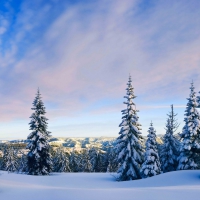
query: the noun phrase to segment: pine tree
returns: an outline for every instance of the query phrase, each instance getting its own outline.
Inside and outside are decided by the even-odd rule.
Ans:
[[[90,161],[89,151],[87,148],[86,151],[85,149],[81,155],[81,159],[80,164],[81,172],[92,172],[92,165]]]
[[[8,154],[8,146],[6,145],[4,145],[2,151],[3,154],[0,168],[2,170],[6,170],[6,165],[8,158],[7,160]]]
[[[119,167],[119,165],[116,158],[116,154],[113,148],[110,152],[107,152],[108,156],[108,161],[107,172],[117,172],[117,171]]]
[[[46,113],[44,105],[41,98],[41,95],[38,88],[38,90],[36,96],[33,102],[33,106],[32,110],[35,112],[31,115],[30,130],[32,130],[27,139],[29,140],[27,147],[30,151],[27,155],[27,162],[28,174],[31,175],[48,175],[52,169],[52,164],[50,152],[50,146],[48,140],[50,136],[50,132],[48,131],[47,130],[47,120],[48,120],[45,116]]]
[[[200,149],[199,141],[200,135],[200,116],[198,111],[197,108],[198,105],[196,99],[196,95],[195,95],[193,83],[191,83],[190,92],[190,96],[188,99],[188,101],[185,113],[185,119],[184,117],[185,124],[183,128],[182,132],[180,135],[182,143],[181,146],[180,151],[180,155],[178,158],[179,163],[177,169],[179,170],[196,169],[197,165],[196,161],[197,155],[196,150]]]
[[[69,172],[71,171],[69,165],[69,160],[67,154],[65,152],[63,147],[59,147],[56,152],[55,156],[53,160],[54,172]]]
[[[160,156],[160,160],[162,165],[162,171],[165,172],[175,171],[177,167],[177,159],[179,155],[179,149],[180,145],[178,140],[174,137],[174,134],[177,129],[179,125],[177,122],[176,118],[177,114],[174,114],[173,104],[171,107],[171,111],[168,115],[168,117],[166,125],[166,132],[163,139],[164,143],[161,146]]]
[[[197,161],[198,169],[200,168],[200,147],[196,149],[197,154],[198,153],[197,157]],[[197,103],[197,107],[199,110],[200,106],[200,93],[199,91],[199,97],[198,95],[196,99]],[[200,138],[199,136],[198,143],[199,145],[200,143]]]
[[[12,147],[7,147],[7,145],[4,149],[3,156],[2,169],[3,170],[10,172],[14,172],[18,171],[19,165],[17,153],[17,150]]]
[[[117,179],[118,181],[122,181],[140,179],[141,177],[140,172],[140,168],[143,161],[143,150],[142,145],[143,139],[141,135],[140,128],[141,125],[139,124],[138,119],[137,112],[136,107],[134,102],[133,104],[133,100],[136,96],[134,95],[133,88],[131,83],[131,81],[132,83],[131,76],[129,78],[126,96],[124,98],[128,99],[124,103],[128,107],[124,110],[122,110],[122,121],[120,125],[121,129],[119,133],[119,137],[117,138],[116,143],[115,150],[118,157],[117,159],[120,165],[120,166],[117,172]]]
[[[100,162],[100,153],[98,149],[93,147],[89,150],[89,155],[91,164],[92,166],[92,171],[95,172],[100,172],[100,166],[99,168]]]
[[[199,96],[196,97],[197,104],[197,108],[200,108],[200,93],[199,91]]]
[[[75,151],[75,149],[73,149],[73,151],[71,153],[69,160],[70,161],[69,164],[70,168],[72,172],[77,172],[81,171],[81,157],[79,153]]]
[[[161,173],[161,165],[160,163],[158,151],[156,139],[156,132],[154,128],[152,123],[151,122],[148,132],[149,133],[147,136],[148,138],[146,142],[145,163],[144,161],[143,165],[142,163],[141,174],[143,178],[151,177],[157,175]]]
[[[23,151],[19,151],[19,154],[21,154],[21,157],[19,162],[19,166],[18,173],[27,173],[27,156]]]
[[[92,147],[89,151],[89,153],[90,160],[92,167],[92,171],[95,172],[106,172],[108,164],[108,159],[107,154],[106,152],[99,148]]]

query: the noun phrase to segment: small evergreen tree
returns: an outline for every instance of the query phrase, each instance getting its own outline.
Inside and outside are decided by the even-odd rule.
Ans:
[[[91,162],[92,167],[92,171],[95,172],[106,172],[108,164],[108,160],[107,153],[100,148],[98,148],[92,147],[89,151],[90,162]]]
[[[109,152],[107,152],[108,156],[108,161],[107,172],[117,172],[117,171],[119,167],[119,165],[116,158],[117,158],[115,151],[113,149]]]
[[[86,151],[85,149],[81,155],[80,167],[82,172],[92,172],[92,165],[90,161],[89,151],[87,148]]]
[[[19,168],[18,172],[21,173],[26,173],[27,171],[27,156],[24,152],[20,151],[22,152],[18,152],[22,155],[21,156],[19,163]]]
[[[77,153],[75,150],[74,148],[73,151],[71,153],[69,160],[70,161],[69,164],[70,168],[72,172],[77,172],[81,171],[81,163],[80,165],[81,161],[81,157],[79,153],[78,155],[78,151]]]
[[[3,160],[1,169],[9,172],[14,172],[18,171],[19,165],[17,153],[17,149],[16,151],[13,147],[7,147],[7,145],[4,149],[3,154]]]
[[[157,175],[161,173],[161,166],[159,158],[157,145],[156,138],[156,132],[154,128],[152,123],[151,122],[148,132],[149,133],[147,136],[148,138],[146,142],[146,143],[145,162],[142,165],[141,172],[141,176],[144,178],[151,177]]]
[[[177,129],[179,125],[177,122],[176,118],[177,114],[174,114],[173,104],[171,107],[171,111],[168,115],[168,117],[166,127],[166,132],[163,139],[163,145],[161,145],[160,158],[160,159],[162,166],[162,171],[165,172],[175,171],[177,167],[177,159],[179,155],[179,146],[180,146],[179,142],[174,136],[174,134]]]
[[[127,90],[127,95],[123,98],[126,98],[126,102],[123,103],[128,107],[124,110],[122,110],[122,121],[120,125],[121,129],[119,133],[119,137],[117,138],[116,143],[115,150],[118,157],[117,159],[120,165],[120,166],[117,172],[117,180],[120,181],[132,180],[139,179],[141,178],[140,171],[140,167],[143,161],[143,149],[142,145],[143,139],[141,135],[140,128],[141,125],[139,124],[138,119],[137,113],[138,111],[135,107],[135,103],[133,103],[133,99],[137,96],[134,95],[133,88],[131,83],[132,81],[130,75],[129,77],[128,86],[126,90]]]
[[[93,147],[89,150],[89,155],[91,164],[92,166],[92,171],[95,172],[100,172],[100,166],[99,168],[100,162],[100,153],[98,149]]]
[[[190,92],[190,96],[188,99],[188,101],[185,113],[185,119],[184,117],[185,124],[183,128],[182,132],[180,135],[182,143],[181,145],[180,152],[180,156],[178,157],[178,161],[179,161],[177,169],[179,170],[196,169],[197,165],[196,161],[197,155],[196,150],[200,149],[199,141],[200,135],[200,117],[199,113],[197,109],[198,104],[197,104],[193,83],[191,83]]]
[[[200,93],[199,91],[199,96],[196,97],[197,107],[198,108],[200,108]]]
[[[200,169],[200,147],[196,149],[197,154],[198,152],[197,156],[197,160],[196,160],[198,167],[196,168]],[[197,103],[197,107],[199,110],[200,106],[200,91],[199,94],[196,99]],[[200,138],[199,136],[198,143],[199,145],[200,143]]]
[[[45,116],[46,113],[44,105],[41,98],[41,95],[38,88],[38,90],[35,99],[33,102],[33,106],[32,110],[35,112],[31,115],[30,130],[33,130],[32,131],[28,137],[29,142],[27,146],[27,147],[30,151],[27,155],[27,162],[28,174],[31,175],[48,175],[52,169],[52,164],[50,152],[50,146],[48,140],[50,136],[50,132],[48,131],[47,130],[47,120],[48,120]]]
[[[0,168],[2,170],[6,170],[6,165],[8,158],[7,160],[8,154],[8,146],[6,145],[5,144],[2,148],[2,152],[3,154]]]
[[[59,147],[56,152],[55,156],[53,160],[54,172],[69,172],[71,171],[69,165],[69,160],[67,155],[64,151],[64,148],[63,147]]]

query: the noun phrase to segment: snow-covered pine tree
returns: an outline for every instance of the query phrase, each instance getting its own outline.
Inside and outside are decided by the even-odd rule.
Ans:
[[[54,165],[53,170],[55,172],[69,172],[71,171],[69,167],[69,161],[68,156],[65,152],[63,147],[59,147],[57,150],[53,160],[53,167]]]
[[[152,177],[153,176],[157,175],[161,173],[161,166],[158,151],[156,139],[156,132],[153,126],[153,123],[151,123],[148,132],[149,133],[147,136],[148,138],[146,142],[146,143],[145,162],[142,164],[141,173],[142,178]]]
[[[47,130],[47,120],[48,120],[45,116],[46,111],[43,103],[41,97],[41,95],[38,88],[38,90],[36,96],[33,102],[33,106],[32,110],[35,112],[31,115],[30,130],[32,130],[27,139],[29,140],[27,147],[30,151],[27,155],[27,164],[28,174],[31,175],[48,175],[52,169],[52,164],[50,152],[50,146],[48,140],[50,136],[50,132],[48,131]]]
[[[92,171],[94,172],[98,172],[100,171],[99,167],[100,163],[100,157],[99,153],[100,153],[98,149],[93,147],[90,149],[89,150],[89,154],[90,160],[92,167]]]
[[[176,118],[177,114],[174,114],[173,104],[171,107],[171,111],[168,115],[168,117],[166,125],[166,132],[163,139],[163,145],[161,145],[160,155],[160,159],[162,167],[162,171],[165,172],[175,171],[177,167],[177,159],[179,155],[179,150],[180,144],[177,138],[175,138],[174,134],[177,129],[179,125]]]
[[[172,103],[171,108],[171,112],[168,114],[167,114],[170,120],[171,126],[171,130],[173,135],[177,130],[179,126],[179,122],[178,124],[176,117],[178,115],[174,113],[174,108]]]
[[[115,150],[118,157],[117,159],[120,165],[120,166],[117,172],[117,180],[120,181],[132,180],[139,179],[141,178],[140,171],[141,164],[143,163],[143,153],[144,151],[142,145],[143,141],[143,137],[141,136],[140,127],[141,126],[138,121],[139,116],[138,118],[137,114],[138,110],[136,110],[135,104],[132,100],[136,97],[134,94],[133,88],[131,82],[132,82],[131,77],[132,76],[129,76],[129,80],[127,84],[128,86],[126,90],[127,90],[127,94],[124,98],[127,100],[123,103],[128,107],[124,110],[122,110],[122,121],[120,125],[121,129],[119,133],[119,137],[117,138],[116,143]]]
[[[80,163],[81,171],[84,172],[92,172],[92,165],[90,161],[89,151],[90,150],[86,149],[82,152],[81,157],[81,159]]]
[[[197,167],[199,170],[200,166],[200,148],[199,148],[195,150],[198,152],[196,153],[198,153],[196,162],[197,162],[198,167]],[[200,92],[199,92],[197,97],[196,98],[197,104],[197,108],[200,109]],[[198,143],[200,144],[200,139],[199,137]]]
[[[197,104],[197,108],[200,108],[200,93],[199,91],[199,96],[196,97]]]
[[[92,166],[92,171],[95,172],[106,172],[108,164],[108,160],[107,153],[101,149],[100,148],[92,147],[89,151],[90,162]]]
[[[8,146],[6,145],[5,144],[2,148],[2,152],[3,154],[1,163],[0,170],[6,170],[6,166],[8,154]]]
[[[12,147],[9,147],[7,145],[4,149],[3,156],[2,169],[3,170],[10,172],[14,172],[18,171],[19,165],[17,153],[17,150]]]
[[[114,149],[111,149],[110,152],[107,152],[108,157],[108,161],[107,172],[117,172],[117,171],[119,167],[118,168],[119,165],[117,161],[116,153],[115,153]]]
[[[18,151],[12,147],[10,148],[9,148],[7,161],[6,166],[6,170],[9,172],[14,172],[18,171],[19,165],[19,160],[17,155],[18,153]]]
[[[26,173],[27,171],[27,155],[22,151],[21,151],[18,153],[22,155],[21,156],[19,163],[19,166],[18,173]]]
[[[80,153],[78,153],[74,148],[70,155],[69,160],[69,166],[72,172],[77,172],[81,171],[81,158]]]
[[[186,99],[188,99],[188,101],[187,106],[185,112],[185,119],[184,117],[185,124],[183,128],[182,132],[180,135],[182,143],[181,142],[180,154],[178,158],[178,165],[177,169],[180,170],[196,169],[197,165],[196,161],[197,155],[196,151],[200,149],[199,139],[200,137],[200,116],[198,111],[197,108],[198,105],[196,99],[196,95],[195,95],[193,82],[191,83],[190,92],[190,97]]]

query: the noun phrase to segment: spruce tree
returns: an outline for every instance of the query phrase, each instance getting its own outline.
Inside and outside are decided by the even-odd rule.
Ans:
[[[101,149],[100,148],[92,147],[89,151],[90,160],[92,167],[92,171],[95,172],[106,172],[108,164],[108,160],[107,153]]]
[[[8,152],[9,150],[7,145],[5,145],[1,148],[3,148],[2,151],[3,154],[0,168],[1,170],[5,170],[6,172],[6,164],[8,160],[7,157],[8,159]]]
[[[199,91],[199,96],[196,97],[197,104],[197,108],[200,108],[200,93]]]
[[[5,169],[9,172],[17,172],[19,168],[19,164],[18,153],[17,149],[15,149],[12,147],[11,147],[8,152],[8,156],[7,169]]]
[[[187,106],[185,112],[185,116],[184,120],[185,124],[183,128],[182,132],[180,135],[182,143],[181,146],[180,151],[180,155],[178,158],[178,165],[177,169],[179,170],[196,169],[197,167],[196,158],[197,160],[197,155],[196,151],[199,150],[200,144],[199,146],[200,130],[200,116],[198,111],[197,108],[198,105],[196,99],[196,95],[195,95],[193,83],[191,83],[190,92],[190,97],[186,100],[188,100]]]
[[[118,168],[119,165],[116,158],[116,154],[114,150],[112,148],[110,152],[107,152],[108,158],[108,162],[107,171],[105,172],[117,172],[117,171],[119,167]]]
[[[70,156],[69,161],[69,166],[72,172],[77,172],[81,171],[81,158],[80,153],[79,153],[74,149],[73,149]]]
[[[129,76],[129,80],[127,84],[128,86],[126,90],[127,90],[126,96],[123,97],[127,100],[123,103],[126,104],[127,108],[121,111],[123,116],[122,117],[122,121],[120,125],[121,129],[119,133],[119,137],[117,138],[116,143],[115,150],[118,157],[117,156],[118,163],[119,161],[120,166],[117,172],[117,179],[118,181],[122,181],[140,179],[141,177],[140,172],[140,168],[143,161],[143,146],[142,148],[143,139],[141,135],[140,128],[141,125],[139,124],[138,119],[137,112],[135,104],[132,100],[136,97],[134,94],[133,88],[131,82],[132,82],[131,77],[132,76]]]
[[[21,156],[19,163],[19,168],[18,173],[27,173],[27,155],[22,151],[18,152],[22,155]]]
[[[19,163],[17,153],[18,151],[12,147],[10,147],[6,146],[4,149],[3,155],[2,170],[4,170],[10,172],[14,172],[18,171],[19,165]]]
[[[199,91],[199,96],[196,97],[197,105],[198,111],[200,108],[200,93]],[[199,140],[198,141],[199,147],[197,144],[196,149],[195,151],[198,153],[199,153],[200,153],[200,137],[199,135]],[[199,163],[198,161],[199,164],[198,165],[200,168],[200,154],[199,154],[198,157]]]
[[[80,165],[81,169],[80,168],[81,172],[92,172],[92,165],[90,161],[89,151],[90,150],[86,149],[82,152],[81,157]]]
[[[53,170],[55,172],[69,172],[71,171],[69,165],[69,161],[68,156],[65,152],[63,147],[59,147],[57,150],[53,160],[53,167],[54,165]]]
[[[175,171],[177,167],[177,159],[179,155],[179,149],[180,145],[178,140],[174,137],[174,134],[177,129],[179,125],[176,118],[177,114],[174,114],[173,104],[171,107],[171,111],[168,115],[168,117],[166,125],[166,132],[163,139],[163,145],[161,145],[160,158],[160,159],[162,166],[162,171],[165,172]]]
[[[145,162],[142,164],[141,173],[142,178],[152,177],[153,176],[157,175],[161,173],[161,165],[160,163],[158,151],[156,139],[156,132],[154,128],[152,123],[151,122],[148,132],[149,133],[147,136],[148,138],[146,142],[146,143]]]
[[[27,155],[27,164],[28,174],[31,175],[48,175],[52,169],[52,164],[50,152],[50,146],[48,140],[50,136],[50,132],[48,131],[47,130],[47,120],[48,120],[45,116],[46,113],[44,105],[41,98],[41,95],[38,88],[38,90],[36,96],[33,102],[33,106],[32,110],[34,110],[34,112],[31,116],[30,129],[32,131],[29,135],[27,139],[29,140],[27,147],[30,151]]]
[[[100,172],[100,150],[96,148],[92,147],[89,151],[89,155],[91,164],[92,166],[92,171],[95,172]]]

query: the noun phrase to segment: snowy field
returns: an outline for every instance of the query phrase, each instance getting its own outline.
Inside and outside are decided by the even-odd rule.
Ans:
[[[180,171],[167,173],[150,178],[136,181],[116,182],[113,176],[108,173],[54,173],[49,176],[32,176],[16,174],[0,171],[0,200],[13,200],[17,199],[30,200],[188,200],[195,200],[200,199],[200,170],[196,170],[194,171]]]

